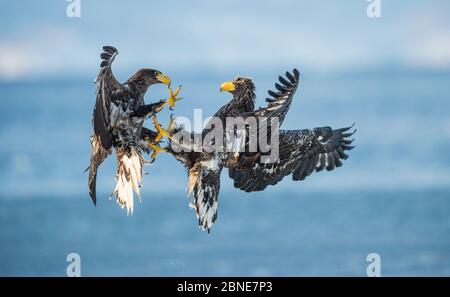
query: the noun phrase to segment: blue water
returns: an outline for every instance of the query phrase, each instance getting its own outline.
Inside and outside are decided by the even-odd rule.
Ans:
[[[450,100],[450,74],[396,72],[384,73],[331,75],[305,73],[303,81],[283,128],[290,129],[330,125],[338,127],[357,122],[356,147],[342,168],[330,173],[319,173],[300,183],[287,178],[278,185],[260,193],[247,194],[234,189],[225,173],[222,178],[218,220],[209,236],[197,228],[194,212],[187,207],[189,199],[184,196],[186,178],[183,168],[169,156],[161,155],[153,166],[146,168],[142,204],[137,205],[134,215],[129,217],[108,197],[114,183],[114,159],[110,158],[101,168],[98,181],[99,203],[95,208],[87,195],[86,175],[82,173],[88,164],[90,151],[91,115],[94,98],[94,85],[91,78],[56,81],[0,84],[0,248],[0,275],[65,275],[67,254],[74,251],[80,254],[83,275],[365,275],[367,254],[374,252],[381,254],[382,275],[450,275]],[[203,108],[203,117],[209,116],[229,99],[227,95],[218,93],[218,85],[231,77],[214,75],[195,80],[190,73],[171,74],[184,85],[183,99],[177,107],[175,115],[193,118],[193,108]],[[261,105],[265,90],[272,85],[278,69],[268,74],[253,75]],[[158,85],[149,92],[146,101],[164,98],[166,90]],[[160,115],[162,122],[167,121],[169,112]]]

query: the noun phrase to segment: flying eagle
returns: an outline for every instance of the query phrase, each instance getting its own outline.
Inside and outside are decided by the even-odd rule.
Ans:
[[[117,49],[111,46],[104,46],[101,55],[100,71],[96,80],[96,100],[92,118],[93,132],[91,139],[92,148],[88,179],[89,193],[95,205],[96,203],[96,180],[98,167],[112,152],[114,147],[117,159],[116,184],[113,193],[121,206],[127,208],[127,213],[133,213],[133,189],[140,198],[140,191],[142,176],[142,167],[144,163],[142,152],[148,152],[150,144],[157,145],[154,140],[158,133],[142,127],[145,119],[154,115],[163,109],[166,104],[172,102],[162,101],[145,105],[144,96],[150,85],[162,83],[169,86],[171,81],[169,77],[157,70],[151,69],[140,69],[123,84],[119,83],[113,75],[111,66],[118,53]]]
[[[190,148],[186,150],[185,145],[179,140],[185,137],[195,139],[198,135],[188,132],[181,127],[174,127],[169,131],[164,131],[165,135],[170,134],[168,151],[187,168],[188,182],[187,190],[188,194],[192,192],[194,197],[191,206],[195,209],[198,220],[199,227],[209,232],[217,217],[218,198],[220,186],[220,176],[223,168],[227,167],[229,171],[229,177],[234,180],[234,186],[246,192],[261,191],[270,185],[275,185],[286,176],[291,175],[293,180],[302,180],[315,171],[320,171],[324,169],[330,171],[342,165],[341,161],[348,158],[345,152],[352,149],[350,136],[356,131],[349,132],[353,126],[334,130],[330,127],[324,127],[300,130],[279,130],[279,156],[275,162],[263,162],[260,157],[264,154],[259,148],[256,152],[229,152],[217,150],[205,150],[203,142],[203,148],[198,149],[194,139]],[[269,104],[263,108],[255,109],[255,86],[250,78],[239,77],[232,81],[224,83],[220,86],[220,91],[229,91],[232,95],[231,101],[219,109],[212,118],[220,119],[225,127],[226,117],[253,117],[257,119],[269,118],[278,118],[280,126],[290,107],[294,94],[298,87],[300,75],[299,70],[295,69],[291,73],[286,71],[286,77],[279,76],[279,83],[275,84],[276,91],[268,90],[270,97],[265,100]],[[207,124],[200,136],[205,137],[210,130],[211,125]],[[184,135],[176,141],[174,135]],[[260,133],[257,137],[270,137]]]

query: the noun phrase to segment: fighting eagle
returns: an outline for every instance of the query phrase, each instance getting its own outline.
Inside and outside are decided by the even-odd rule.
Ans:
[[[155,140],[157,133],[142,126],[145,119],[154,115],[163,109],[164,105],[174,102],[162,101],[146,105],[143,97],[151,85],[160,83],[170,86],[170,78],[157,70],[151,69],[140,69],[123,84],[119,83],[113,75],[111,66],[118,53],[117,49],[111,46],[104,46],[101,55],[100,71],[96,80],[96,100],[92,118],[93,132],[91,139],[92,150],[89,171],[89,178],[88,183],[90,196],[96,205],[96,180],[98,167],[112,152],[114,147],[117,159],[116,184],[113,193],[121,206],[127,208],[127,213],[132,213],[134,204],[133,197],[133,189],[140,198],[140,191],[142,176],[142,167],[145,161],[141,152],[150,152],[150,147],[157,148],[157,144]]]
[[[228,168],[230,178],[234,180],[234,186],[246,192],[261,191],[270,185],[275,185],[286,176],[291,175],[293,180],[302,180],[315,171],[320,171],[324,169],[330,171],[342,165],[341,161],[349,158],[345,152],[352,149],[350,136],[356,131],[348,132],[353,127],[348,127],[334,130],[330,127],[324,127],[300,130],[279,130],[279,155],[275,162],[262,161],[261,157],[264,153],[258,148],[257,151],[229,152],[225,150],[204,149],[218,140],[211,139],[211,143],[202,143],[199,149],[195,139],[200,136],[203,140],[214,125],[207,124],[201,135],[189,132],[175,125],[164,131],[164,135],[169,135],[169,146],[167,150],[186,167],[188,175],[188,183],[187,190],[188,194],[192,192],[194,197],[191,206],[195,209],[198,220],[199,227],[209,232],[217,217],[218,198],[220,186],[220,175],[224,167]],[[239,77],[232,81],[224,83],[220,86],[220,91],[229,91],[232,95],[231,101],[219,109],[212,118],[220,120],[225,127],[226,117],[236,117],[262,119],[277,118],[280,126],[286,116],[299,83],[300,73],[295,68],[291,73],[286,71],[286,77],[279,76],[279,83],[275,84],[276,91],[268,90],[270,97],[265,100],[269,104],[263,108],[255,109],[255,86],[250,78]],[[263,136],[260,129],[257,137],[269,139],[271,130],[267,129]],[[242,143],[248,144],[248,134]],[[180,141],[190,137],[190,142]],[[161,133],[161,128],[158,123],[157,130]]]

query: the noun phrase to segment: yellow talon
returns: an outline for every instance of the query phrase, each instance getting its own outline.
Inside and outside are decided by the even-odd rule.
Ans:
[[[155,142],[160,142],[160,141],[164,136],[168,136],[168,134],[167,130],[164,129],[158,121],[156,116],[153,116],[153,123],[155,128],[158,133],[158,134],[155,139]]]
[[[155,142],[160,142],[163,137],[166,137],[171,138],[171,132],[174,122],[172,115],[170,118],[169,124],[167,129],[164,129],[158,121],[156,116],[153,116],[153,120],[154,126],[158,134],[155,138]]]
[[[174,92],[171,86],[169,89],[169,97],[166,101],[166,103],[170,105],[170,109],[173,110],[175,106],[175,103],[181,100],[183,98],[179,98],[177,97],[181,90],[181,86],[179,86]]]
[[[146,140],[149,146],[153,151],[151,158],[154,160],[158,154],[162,152],[166,152],[166,149],[152,143],[148,137]]]

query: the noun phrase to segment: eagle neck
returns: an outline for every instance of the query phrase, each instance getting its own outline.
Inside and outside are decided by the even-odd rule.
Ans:
[[[129,81],[127,82],[128,88],[133,97],[138,98],[138,99],[143,98],[148,89],[149,85],[141,81]]]
[[[249,89],[246,89],[243,94],[235,94],[233,97],[232,102],[231,102],[234,106],[242,108],[245,112],[249,112],[254,110],[254,107],[256,96],[253,90]]]

